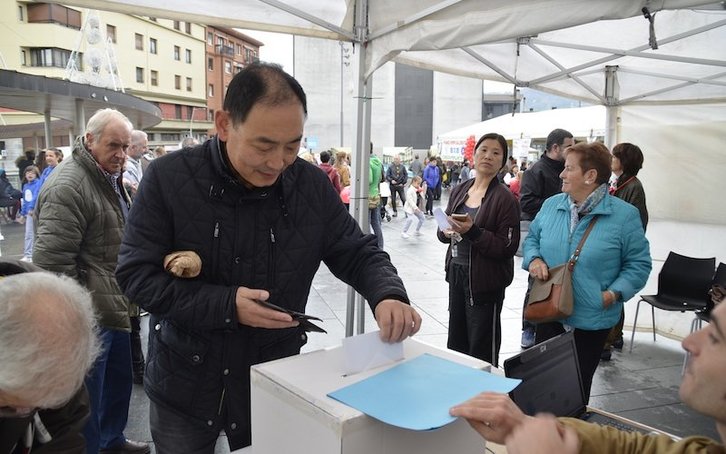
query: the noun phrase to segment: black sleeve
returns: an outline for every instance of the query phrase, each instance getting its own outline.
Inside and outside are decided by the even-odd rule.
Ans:
[[[42,410],[37,413],[43,425],[52,438],[48,443],[40,444],[36,441],[31,453],[38,454],[85,454],[86,450],[85,441],[82,432],[90,413],[90,406],[88,393],[84,384],[70,401],[60,408],[51,410]],[[40,430],[36,426],[36,431]]]
[[[524,172],[522,179],[520,190],[520,206],[522,212],[530,218],[525,220],[532,220],[540,210],[545,199],[543,196],[542,180],[543,176],[535,170],[529,170]]]

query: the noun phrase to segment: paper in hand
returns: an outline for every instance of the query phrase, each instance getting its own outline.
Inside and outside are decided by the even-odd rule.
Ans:
[[[444,211],[437,207],[437,208],[433,210],[434,217],[440,230],[443,231],[450,229],[452,227],[449,222],[447,216]]]

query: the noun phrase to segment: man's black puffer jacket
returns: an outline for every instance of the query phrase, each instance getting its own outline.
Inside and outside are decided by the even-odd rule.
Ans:
[[[403,285],[386,253],[379,249],[374,236],[363,234],[322,171],[300,158],[287,168],[273,187],[249,189],[232,177],[222,148],[224,144],[214,138],[199,146],[175,152],[153,161],[144,175],[128,219],[117,270],[118,282],[129,299],[151,313],[145,389],[153,401],[215,430],[226,429],[233,450],[250,444],[249,401],[249,365],[299,353],[307,338],[302,329],[267,330],[241,325],[237,320],[235,293],[238,286],[269,290],[273,304],[304,312],[313,278],[322,260],[339,279],[349,283],[370,302],[372,310],[383,298],[392,297],[409,302]],[[191,279],[177,279],[164,271],[162,260],[172,251],[194,250],[202,259],[201,275]]]

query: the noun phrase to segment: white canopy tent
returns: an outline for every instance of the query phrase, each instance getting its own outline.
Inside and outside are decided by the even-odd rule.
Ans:
[[[721,136],[726,123],[726,47],[726,13],[722,2],[687,0],[294,0],[179,0],[162,7],[158,0],[63,0],[64,4],[215,25],[295,34],[353,42],[357,56],[357,138],[353,155],[354,189],[353,214],[365,229],[368,223],[366,199],[371,110],[371,74],[389,60],[425,68],[485,79],[502,81],[607,106],[606,141],[608,145],[627,140],[636,142],[645,150],[648,169],[657,169],[649,151],[656,147],[665,164],[660,170],[682,186],[668,186],[663,189],[686,195],[698,181],[683,182],[681,165],[691,168],[693,160],[680,159],[686,150],[713,159],[703,171],[713,175],[726,164]],[[691,221],[726,223],[726,210],[719,209],[718,194],[726,192],[726,179],[709,178],[708,199],[697,208],[682,212],[676,207],[663,213],[670,217],[692,216]],[[648,110],[629,106],[658,106]],[[653,21],[643,17],[643,8]],[[696,134],[688,131],[697,125]]]
[[[477,139],[488,132],[497,132],[508,140],[529,138],[534,139],[543,139],[555,128],[565,128],[578,138],[588,138],[603,137],[605,133],[606,115],[606,108],[602,106],[590,106],[586,107],[522,113],[513,115],[507,114],[460,128],[437,136],[437,144],[440,156],[445,160],[460,160],[463,155],[460,149],[465,143],[468,137],[473,136]]]

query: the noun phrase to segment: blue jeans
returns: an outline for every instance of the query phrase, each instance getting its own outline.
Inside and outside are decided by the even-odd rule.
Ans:
[[[32,215],[27,215],[25,218],[25,225],[24,248],[24,257],[31,258],[33,254],[34,228],[34,219]]]
[[[125,442],[125,437],[123,433],[127,423],[129,405],[132,387],[132,377],[130,343],[129,333],[101,328],[99,335],[101,342],[101,353],[85,381],[89,393],[91,408],[91,413],[83,431],[87,446],[87,453],[92,454],[98,453],[100,449],[117,447]]]
[[[384,242],[381,225],[380,206],[379,206],[374,209],[369,209],[369,216],[372,233],[376,235],[379,248],[382,250],[384,249]]]

